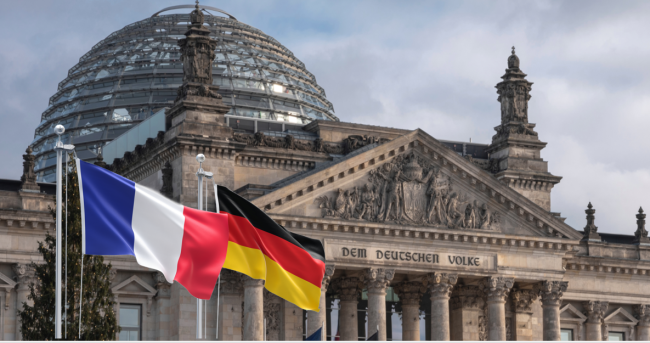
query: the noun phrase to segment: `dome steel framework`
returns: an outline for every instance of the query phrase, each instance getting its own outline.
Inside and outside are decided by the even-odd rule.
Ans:
[[[65,126],[64,143],[75,144],[80,159],[92,161],[96,158],[99,148],[159,110],[172,105],[184,77],[177,40],[185,37],[189,22],[189,14],[158,14],[126,26],[99,42],[70,69],[66,78],[59,83],[58,90],[50,99],[49,106],[43,113],[32,143],[34,153],[37,157],[35,169],[39,181],[50,181],[54,179],[55,153],[53,149],[56,139],[53,129],[58,124]],[[281,122],[303,125],[317,119],[339,121],[323,89],[317,84],[316,79],[288,49],[260,30],[240,22],[228,14],[229,18],[211,15],[206,9],[205,26],[210,29],[212,38],[217,39],[216,57],[213,63],[213,84],[218,85],[224,102],[232,107],[226,118],[254,118],[263,122]]]

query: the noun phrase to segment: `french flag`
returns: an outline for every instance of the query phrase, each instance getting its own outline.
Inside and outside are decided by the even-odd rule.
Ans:
[[[155,191],[95,165],[76,159],[76,163],[80,188],[82,227],[82,248],[84,254],[95,255],[134,255],[139,265],[158,270],[163,273],[168,282],[178,281],[194,296],[201,299],[209,299],[212,293],[225,260],[228,246],[228,214],[211,213],[186,207],[174,202]]]

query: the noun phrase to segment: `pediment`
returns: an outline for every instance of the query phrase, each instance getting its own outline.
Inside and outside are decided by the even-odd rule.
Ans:
[[[112,288],[112,292],[115,294],[143,295],[150,296],[154,296],[157,291],[137,276],[134,275]]]
[[[394,224],[402,226],[431,227],[460,231],[467,230],[547,237],[582,238],[580,234],[539,206],[499,181],[491,174],[456,153],[423,131],[418,129],[384,144],[354,152],[336,161],[279,182],[279,188],[253,201],[255,205],[272,214],[321,218],[333,218],[351,223],[370,222]]]
[[[11,279],[11,278],[0,272],[0,288],[9,289],[11,289],[15,287],[17,283]]]
[[[635,325],[639,322],[634,316],[627,311],[621,307],[620,307],[604,318],[604,323],[612,323],[628,325]]]
[[[567,305],[560,309],[560,318],[563,320],[571,320],[575,321],[584,322],[587,318],[584,314],[579,311],[576,307],[571,304],[567,304]]]

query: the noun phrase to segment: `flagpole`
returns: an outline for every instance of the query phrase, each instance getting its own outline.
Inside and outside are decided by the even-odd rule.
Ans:
[[[65,131],[65,127],[61,125],[56,125],[54,131],[58,138],[55,149],[57,155],[56,172],[56,248],[55,267],[56,267],[55,278],[55,339],[62,339],[62,292],[61,288],[62,270],[62,222],[61,218],[62,214],[62,155],[64,151],[73,151],[74,145],[64,145],[61,140],[61,136]]]
[[[203,210],[203,205],[202,201],[203,193],[203,181],[204,171],[202,168],[202,164],[205,160],[205,156],[202,154],[197,154],[196,159],[199,163],[199,168],[196,174],[198,178],[198,199],[197,210]],[[203,321],[203,301],[197,298],[197,305],[196,328],[196,339],[203,339],[202,325],[201,324]]]

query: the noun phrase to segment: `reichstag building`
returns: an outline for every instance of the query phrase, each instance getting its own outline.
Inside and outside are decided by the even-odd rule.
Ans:
[[[265,291],[261,282],[224,269],[221,276],[219,306],[216,294],[207,302],[207,338],[214,340],[301,340],[325,324],[327,340],[364,340],[378,331],[379,340],[650,340],[650,242],[642,209],[636,216],[637,228],[627,235],[601,234],[596,225],[596,208],[586,203],[584,227],[569,227],[559,213],[551,212],[551,190],[563,179],[550,171],[541,153],[547,144],[535,129],[536,113],[527,112],[533,88],[515,51],[504,51],[502,80],[495,80],[500,112],[495,105],[493,117],[494,133],[491,142],[478,143],[440,140],[419,129],[406,130],[340,121],[324,90],[301,61],[277,40],[215,7],[187,5],[183,14],[170,14],[170,7],[112,33],[82,56],[53,94],[25,154],[21,180],[0,180],[0,340],[21,340],[17,308],[27,301],[29,283],[37,281],[28,263],[40,260],[37,245],[55,225],[47,207],[54,204],[55,124],[65,125],[64,143],[75,144],[79,157],[149,187],[186,206],[197,207],[196,154],[205,154],[204,170],[214,173],[217,182],[244,196],[290,231],[322,240],[328,266],[322,283],[321,312],[305,311]],[[121,330],[117,340],[194,340],[196,301],[179,283],[168,284],[160,273],[139,266],[132,256],[112,256],[111,286]],[[215,211],[214,194],[208,194],[208,209]]]

